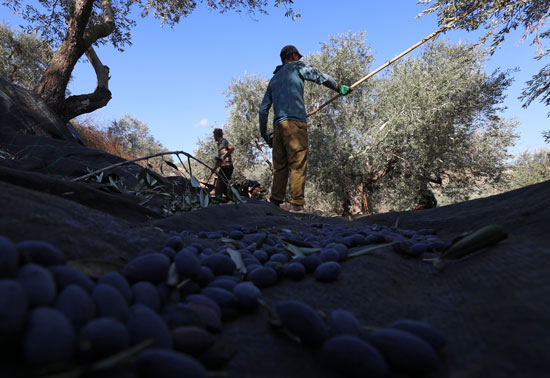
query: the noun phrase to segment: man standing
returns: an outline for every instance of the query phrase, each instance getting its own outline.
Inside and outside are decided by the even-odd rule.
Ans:
[[[308,140],[306,119],[307,115],[303,96],[305,80],[321,84],[336,91],[342,95],[348,94],[350,90],[348,86],[340,85],[331,77],[299,61],[302,57],[295,46],[287,45],[280,51],[280,57],[283,64],[276,67],[274,75],[270,81],[259,110],[260,133],[268,145],[273,148],[273,182],[270,201],[278,207],[284,200],[288,181],[290,181],[290,201],[291,211],[300,212],[304,211],[304,191],[306,176],[308,144]],[[274,131],[273,136],[267,134],[267,123],[269,111],[272,104],[274,109]]]
[[[219,128],[215,128],[213,132],[214,138],[217,143],[218,155],[215,159],[216,159],[215,167],[219,167],[215,189],[215,196],[220,197],[223,195],[227,195],[228,186],[227,185],[232,175],[234,169],[231,155],[235,148],[223,137],[223,131]]]

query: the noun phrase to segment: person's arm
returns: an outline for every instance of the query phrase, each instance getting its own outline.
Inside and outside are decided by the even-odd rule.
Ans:
[[[259,128],[262,138],[268,142],[267,128],[267,124],[269,112],[272,104],[272,99],[271,90],[269,86],[268,86],[263,99],[260,106],[259,115]]]
[[[345,85],[339,85],[330,75],[323,73],[316,69],[310,66],[300,62],[301,63],[299,71],[301,76],[305,80],[311,81],[325,86],[337,92],[341,95],[347,95],[350,91],[350,87]]]
[[[226,159],[228,155],[232,154],[232,153],[234,150],[234,146],[230,144],[226,141],[226,145],[224,147],[227,151],[221,158],[223,162]]]

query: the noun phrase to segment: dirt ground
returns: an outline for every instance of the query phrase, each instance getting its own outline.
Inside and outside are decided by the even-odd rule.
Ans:
[[[310,276],[299,282],[283,280],[273,287],[262,290],[266,302],[272,304],[285,299],[297,299],[327,313],[335,309],[345,309],[353,312],[365,326],[383,326],[397,319],[408,318],[426,321],[441,329],[448,339],[441,366],[433,377],[548,377],[550,367],[550,181],[496,196],[429,210],[371,215],[352,220],[341,218],[324,218],[308,214],[292,214],[255,200],[236,205],[219,205],[165,218],[127,198],[93,189],[87,184],[73,183],[58,177],[0,166],[0,234],[15,241],[30,239],[46,240],[59,248],[69,259],[98,258],[120,263],[151,250],[159,251],[170,236],[185,230],[193,232],[227,230],[240,226],[261,230],[275,226],[299,232],[308,230],[311,223],[320,222],[352,229],[365,225],[395,225],[407,229],[434,228],[442,240],[449,241],[459,235],[493,223],[503,226],[510,236],[506,240],[461,260],[449,264],[440,272],[421,259],[404,257],[388,249],[349,259],[342,264],[342,274],[336,283],[322,284]],[[332,377],[324,367],[318,351],[292,341],[270,327],[267,310],[259,309],[254,313],[226,323],[217,343],[232,356],[224,371],[227,377]],[[199,241],[194,235],[185,238],[188,243]]]

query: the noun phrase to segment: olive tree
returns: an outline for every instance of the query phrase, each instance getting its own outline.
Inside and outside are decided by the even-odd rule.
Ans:
[[[386,191],[386,200],[394,207],[401,209],[413,208],[422,201],[432,187],[436,187],[444,194],[457,201],[466,199],[484,184],[498,182],[502,177],[508,155],[507,150],[518,136],[513,132],[517,123],[500,118],[500,106],[505,96],[504,90],[512,83],[506,73],[498,72],[488,75],[483,70],[483,63],[487,56],[486,51],[474,45],[461,43],[454,45],[444,41],[430,43],[418,57],[406,59],[394,65],[388,73],[377,82],[375,110],[377,125],[369,130],[369,146],[362,154],[367,160],[364,185],[372,196]]]
[[[165,147],[152,136],[147,125],[141,121],[129,115],[125,115],[122,119],[112,121],[110,126],[108,126],[107,131],[108,136],[117,140],[118,144],[122,147],[124,151],[131,155],[138,156],[142,156],[151,155],[160,152],[164,152],[168,151]]]
[[[36,33],[30,35],[0,23],[0,77],[17,84],[27,89],[32,90],[38,83],[47,66],[53,55],[53,51],[50,45],[44,40],[38,37]]]
[[[223,13],[231,10],[250,13],[258,12],[265,13],[269,4],[287,6],[292,5],[293,0],[202,0],[195,1],[179,0],[64,0],[57,1],[43,0],[35,1],[15,0],[1,0],[4,6],[21,15],[28,23],[28,31],[34,31],[57,49],[35,90],[63,119],[68,120],[82,114],[91,112],[106,105],[112,96],[108,87],[109,77],[109,68],[100,61],[93,47],[102,44],[110,43],[120,51],[131,42],[131,30],[137,22],[132,18],[133,12],[140,11],[142,16],[151,15],[160,20],[162,24],[174,25],[194,11],[198,4],[203,4],[210,9]],[[66,89],[73,70],[77,62],[84,54],[91,63],[97,75],[97,86],[93,93],[65,97]],[[287,8],[287,16],[298,16],[291,8]]]
[[[516,157],[511,165],[510,173],[510,189],[515,189],[549,180],[550,180],[550,149],[539,149],[532,152],[527,151],[520,154]]]

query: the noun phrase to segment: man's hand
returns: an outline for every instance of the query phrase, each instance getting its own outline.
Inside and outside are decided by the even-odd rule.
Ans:
[[[339,94],[344,96],[350,93],[351,92],[351,88],[348,86],[344,85],[340,85],[338,90]]]
[[[262,137],[264,140],[268,145],[271,149],[273,146],[273,134],[271,133],[269,134],[263,134]]]

